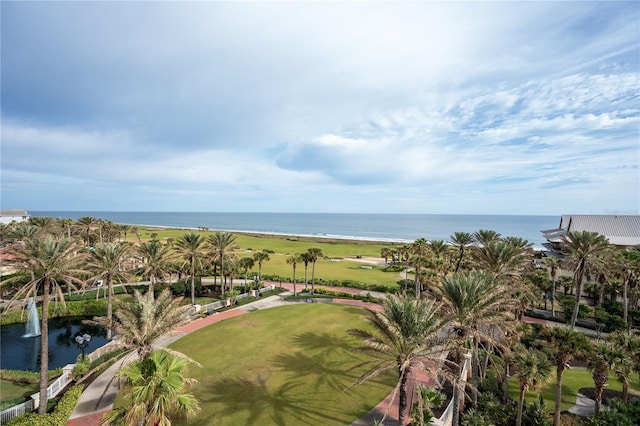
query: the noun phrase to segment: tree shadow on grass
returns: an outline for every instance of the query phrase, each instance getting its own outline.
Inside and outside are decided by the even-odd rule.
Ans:
[[[344,424],[347,420],[343,412],[336,408],[331,408],[335,405],[332,398],[323,398],[316,393],[300,393],[300,388],[302,384],[291,381],[276,388],[270,388],[263,376],[252,379],[244,377],[224,379],[213,383],[206,390],[201,400],[202,405],[215,404],[221,405],[222,409],[218,410],[209,417],[200,414],[192,424],[206,425],[215,424],[214,417],[219,419],[248,416],[246,421],[242,420],[242,424],[250,425],[275,424],[281,425],[290,424]]]
[[[301,352],[297,352],[292,354],[278,354],[270,364],[282,371],[289,372],[292,378],[299,377],[310,377],[314,378],[313,386],[317,389],[325,385],[336,391],[341,392],[357,379],[358,376],[349,371],[350,367],[356,363],[358,359],[354,357],[339,362],[328,360],[326,356],[320,354],[309,356]]]
[[[322,355],[329,355],[339,350],[348,351],[355,347],[351,340],[346,336],[340,336],[326,332],[322,333],[306,332],[292,337],[292,343],[305,350],[320,350]]]

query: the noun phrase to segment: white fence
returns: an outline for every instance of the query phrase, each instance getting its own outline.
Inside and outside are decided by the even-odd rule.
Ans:
[[[0,425],[5,423],[13,418],[25,413],[33,410],[33,400],[29,400],[17,405],[9,408],[0,412]]]
[[[227,306],[225,301],[218,301],[203,305],[198,308],[193,308],[188,311],[188,315],[192,316],[202,312],[208,315],[209,314],[215,311],[223,308]],[[273,285],[269,285],[259,289],[259,292],[262,293],[273,290],[276,287]],[[252,293],[243,293],[235,297],[236,300],[243,299],[252,296]]]
[[[448,426],[452,424],[453,416],[453,410],[458,408],[459,401],[456,401],[452,398],[446,409],[443,413],[439,419],[432,419],[430,425],[433,426]],[[471,364],[471,354],[466,354],[465,356],[463,368],[460,377],[462,383],[466,382]]]

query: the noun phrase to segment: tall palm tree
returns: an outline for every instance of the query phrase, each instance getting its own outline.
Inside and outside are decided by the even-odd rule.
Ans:
[[[180,258],[188,262],[189,266],[191,283],[191,304],[195,306],[195,273],[196,267],[202,260],[205,256],[206,252],[206,240],[203,234],[187,233],[179,237],[174,243],[173,249],[178,256]]]
[[[130,276],[127,272],[122,270],[122,264],[129,256],[132,250],[132,245],[126,243],[114,243],[100,244],[96,246],[94,251],[90,251],[87,267],[95,274],[92,278],[93,280],[102,279],[106,282],[107,292],[107,318],[110,323],[112,317],[113,283],[114,278],[126,282]],[[112,328],[107,326],[107,340],[111,340],[112,334]]]
[[[263,263],[270,260],[270,257],[268,253],[264,251],[260,251],[253,254],[254,262],[255,260],[258,264],[259,270],[258,278],[261,283],[262,280],[262,269]]]
[[[118,375],[125,378],[123,405],[116,408],[104,416],[101,425],[171,425],[170,415],[182,415],[188,418],[196,414],[200,409],[197,399],[191,394],[187,392],[189,387],[195,385],[197,380],[186,378],[187,360],[173,355],[164,350],[157,350],[152,352],[145,358],[128,364],[119,371]]]
[[[488,242],[476,251],[478,263],[482,266],[482,268],[497,277],[517,277],[530,265],[533,258],[533,253],[528,247],[510,243],[508,240],[500,240]]]
[[[157,339],[175,328],[190,321],[185,313],[192,307],[182,304],[183,297],[173,298],[169,289],[164,289],[156,298],[150,290],[143,295],[137,289],[133,295],[133,300],[127,301],[116,299],[115,304],[117,314],[112,321],[108,321],[106,317],[95,317],[89,322],[104,327],[111,325],[116,333],[120,336],[126,348],[136,350],[140,359],[144,359],[152,350],[152,345]]]
[[[512,363],[516,370],[515,375],[520,387],[519,399],[516,422],[516,426],[521,426],[525,392],[531,389],[536,390],[546,383],[550,375],[551,367],[548,363],[546,357],[534,351],[528,351],[524,348],[523,350],[515,352],[512,358]]]
[[[214,234],[210,235],[209,240],[215,254],[216,252],[219,259],[221,271],[221,288],[223,293],[225,289],[224,280],[224,261],[225,255],[239,248],[239,247],[236,243],[236,239],[233,233],[217,231]]]
[[[555,310],[556,288],[556,280],[558,271],[562,268],[562,260],[558,258],[554,257],[545,258],[545,264],[549,267],[549,271],[552,282],[552,298],[551,302],[552,312],[552,316],[555,317]]]
[[[591,345],[589,341],[585,335],[567,328],[557,327],[549,327],[544,329],[540,336],[548,342],[548,346],[552,351],[556,366],[556,388],[555,397],[554,426],[560,426],[560,415],[562,388],[562,379],[564,370],[570,368],[570,363],[574,358],[586,355],[590,351]]]
[[[592,377],[594,381],[595,389],[595,416],[600,413],[603,391],[608,381],[610,371],[614,370],[624,356],[624,350],[616,346],[609,342],[600,342],[594,346],[590,356],[587,361],[587,367],[592,373]]]
[[[474,243],[474,238],[470,233],[464,232],[456,232],[450,236],[450,241],[454,246],[458,248],[459,254],[458,258],[454,272],[458,272],[460,266],[464,255],[465,249],[467,247]]]
[[[292,266],[293,274],[293,285],[294,297],[297,295],[296,290],[296,268],[298,263],[301,262],[301,258],[299,254],[293,254],[289,256],[288,257],[286,261],[286,262]]]
[[[443,240],[433,240],[429,242],[429,249],[435,260],[436,265],[438,272],[442,275],[446,275],[449,269],[448,264],[445,259],[445,255],[449,252],[449,245]]]
[[[150,278],[149,292],[153,293],[153,287],[157,282],[160,279],[168,272],[169,268],[171,254],[168,246],[156,240],[152,240],[141,244],[137,247],[137,255],[141,258],[143,263],[141,267],[137,269],[137,272],[142,275],[151,277]]]
[[[301,260],[304,265],[304,282],[305,286],[304,288],[306,293],[308,286],[308,278],[307,280],[308,274],[307,275],[308,270],[308,266],[312,261],[312,257],[310,253],[308,252],[304,252],[300,254],[300,256]]]
[[[505,348],[504,342],[499,338],[512,331],[515,326],[513,311],[519,302],[514,298],[512,289],[485,271],[470,271],[442,277],[440,285],[434,288],[435,297],[443,303],[443,313],[449,320],[452,327],[456,332],[461,342],[457,349],[457,357],[461,358],[462,346],[471,345],[472,357],[472,378],[475,383],[479,378],[479,359],[478,354],[480,345]],[[474,402],[477,395],[474,391]]]
[[[32,225],[37,226],[40,230],[40,235],[44,236],[48,235],[52,236],[57,234],[57,223],[55,219],[51,217],[45,216],[33,216],[28,219],[28,223]]]
[[[609,250],[609,243],[606,237],[595,232],[583,231],[572,231],[567,233],[563,238],[564,245],[563,248],[568,254],[567,265],[574,269],[574,273],[576,288],[576,305],[571,320],[571,329],[575,328],[581,297],[584,274],[588,267],[592,265]]]
[[[60,219],[59,222],[61,227],[66,234],[66,238],[71,239],[72,229],[74,223],[73,219],[67,218],[63,219]]]
[[[243,269],[244,271],[244,276],[245,286],[247,285],[247,281],[248,271],[252,268],[253,268],[255,262],[253,258],[251,257],[244,257],[239,260],[239,267]]]
[[[623,282],[623,318],[626,323],[629,324],[628,318],[629,304],[629,288],[640,279],[640,249],[631,250],[627,249],[617,253],[616,260],[617,268]]]
[[[84,216],[76,220],[76,227],[78,231],[86,245],[89,245],[91,242],[91,236],[95,228],[98,224],[98,220],[96,218],[88,216]]]
[[[427,257],[419,252],[417,252],[410,257],[410,263],[413,267],[414,271],[415,285],[415,292],[416,298],[420,298],[422,290],[422,281],[421,281],[423,269],[427,268],[428,262]]]
[[[82,267],[85,257],[79,253],[74,243],[67,239],[55,240],[49,236],[43,240],[35,238],[25,240],[23,244],[13,244],[7,250],[13,257],[6,261],[15,268],[18,273],[15,277],[16,281],[26,275],[31,278],[15,295],[11,302],[23,296],[27,297],[31,295],[36,296],[39,288],[42,296],[41,335],[40,389],[39,398],[39,414],[45,414],[47,407],[48,368],[48,315],[51,291],[64,303],[64,297],[59,283],[63,281],[69,286],[84,285],[84,281],[79,278],[88,274]]]
[[[319,248],[310,248],[306,251],[309,253],[311,262],[312,264],[312,271],[311,294],[314,294],[315,272],[315,269],[316,263],[319,258],[323,256],[322,250]]]
[[[447,346],[447,339],[440,334],[446,325],[446,319],[440,312],[440,305],[430,301],[421,301],[414,298],[392,295],[384,300],[384,308],[383,312],[367,311],[367,319],[373,330],[351,329],[347,333],[363,340],[363,345],[354,350],[369,355],[373,358],[353,368],[372,365],[354,384],[359,384],[376,377],[389,370],[395,370],[398,375],[398,385],[399,398],[398,417],[400,424],[404,424],[407,410],[407,385],[412,369],[428,370],[428,366],[439,365],[441,355]]]

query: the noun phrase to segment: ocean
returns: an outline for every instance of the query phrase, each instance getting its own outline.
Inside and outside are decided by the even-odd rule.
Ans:
[[[373,214],[295,213],[246,213],[166,212],[150,212],[30,211],[31,216],[48,216],[56,218],[70,218],[75,220],[84,216],[90,216],[121,224],[146,225],[192,229],[206,227],[211,230],[322,237],[389,242],[412,242],[419,238],[430,240],[448,240],[454,232],[474,232],[481,229],[495,230],[504,236],[522,237],[532,243],[536,249],[542,249],[542,243],[546,241],[541,234],[542,230],[557,228],[560,221],[560,216],[487,215]]]

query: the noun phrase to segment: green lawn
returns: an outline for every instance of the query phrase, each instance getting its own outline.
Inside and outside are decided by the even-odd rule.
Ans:
[[[584,368],[573,368],[570,370],[565,370],[562,377],[562,389],[561,410],[566,410],[575,405],[578,389],[584,388],[594,387],[593,379],[590,372]],[[540,391],[547,405],[547,409],[552,412],[554,410],[555,392],[555,368],[553,368],[551,381],[544,387]],[[509,383],[509,396],[516,401],[519,399],[519,389],[516,379],[512,377]],[[611,374],[608,383],[607,389],[621,391],[622,386]],[[640,392],[640,387],[637,374],[634,373],[630,388]],[[528,403],[533,402],[539,392],[525,392],[525,401]]]
[[[180,425],[256,425],[277,424],[342,425],[350,423],[370,410],[390,392],[395,383],[394,372],[345,392],[346,388],[362,373],[364,369],[348,370],[365,358],[350,351],[358,342],[346,333],[347,328],[365,328],[363,311],[358,308],[318,303],[296,305],[259,311],[224,321],[188,335],[172,344],[170,348],[184,353],[203,364],[202,368],[190,367],[190,375],[200,381],[193,391],[203,410],[192,420],[174,422]]]
[[[0,409],[4,409],[24,401],[26,397],[34,393],[38,392],[38,384],[27,384],[4,380],[0,380]]]

